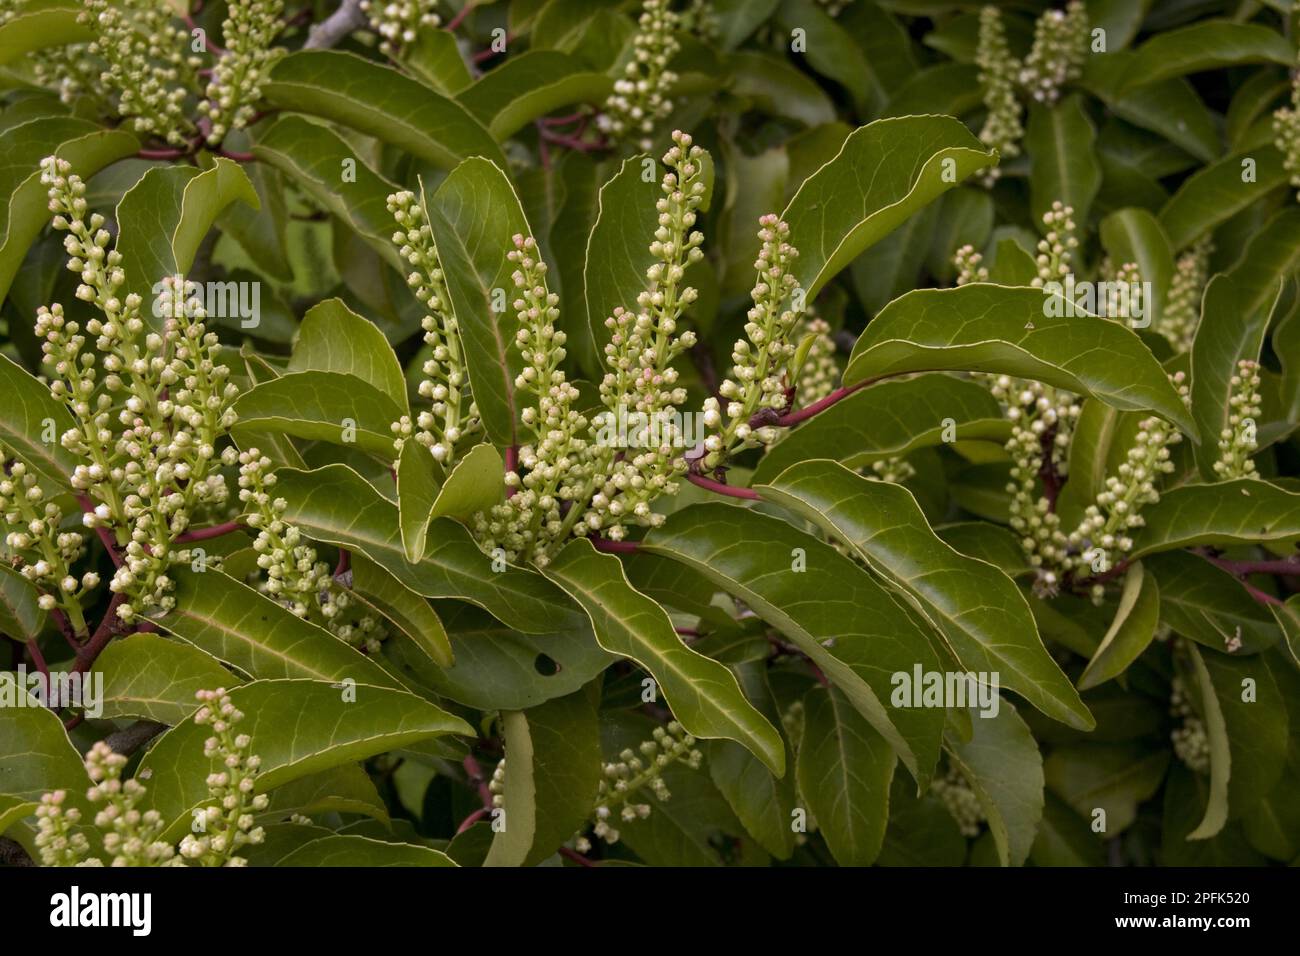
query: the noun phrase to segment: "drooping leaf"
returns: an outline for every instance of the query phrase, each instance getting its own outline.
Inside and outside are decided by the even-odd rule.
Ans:
[[[1134,50],[1131,85],[1144,85],[1188,74],[1248,63],[1276,63],[1292,67],[1295,59],[1294,51],[1278,32],[1258,24],[1242,23],[1224,19],[1209,19],[1179,28],[1158,33]]]
[[[279,433],[299,438],[345,445],[353,444],[365,452],[390,461],[394,455],[392,425],[406,408],[395,404],[391,398],[370,382],[355,375],[331,371],[297,371],[260,384],[239,397],[233,407],[239,419],[234,431],[237,435],[247,431]]]
[[[1132,558],[1178,548],[1200,545],[1226,545],[1282,541],[1300,536],[1300,494],[1294,494],[1268,482],[1254,479],[1238,479],[1210,485],[1198,484],[1182,485],[1163,493],[1159,501],[1143,510],[1144,525],[1136,535]]]
[[[1051,317],[1044,313],[1060,304],[1041,289],[972,284],[955,288],[917,290],[894,301],[873,320],[855,345],[843,382],[848,385],[886,375],[925,370],[960,369],[1018,375],[1091,396],[1120,409],[1151,409],[1193,434],[1193,422],[1159,363],[1136,335],[1118,323],[1083,316]]]
[[[287,372],[316,371],[350,374],[373,386],[390,399],[402,412],[407,410],[407,396],[404,377],[395,353],[377,326],[348,308],[341,299],[324,300],[306,311],[300,324],[297,339],[287,367]]]
[[[790,467],[771,483],[755,487],[762,495],[787,507],[853,549],[871,569],[900,588],[946,637],[963,667],[980,675],[999,675],[1001,685],[1017,692],[1044,713],[1082,730],[1090,729],[1096,724],[1068,680],[1042,644],[1029,608],[1015,584],[995,567],[956,552],[933,533],[910,492],[898,485],[871,481],[832,461],[812,460]]]
[[[1153,639],[1159,621],[1160,599],[1158,584],[1154,575],[1147,573],[1140,561],[1130,566],[1126,574],[1118,608],[1111,626],[1078,682],[1080,690],[1090,689],[1122,673],[1143,652]]]
[[[1246,157],[1237,155],[1229,156],[1204,167],[1187,178],[1159,212],[1159,218],[1174,251],[1185,248],[1286,182],[1287,176],[1280,153],[1273,146],[1267,145],[1254,150]],[[1248,182],[1242,173],[1248,159],[1253,167],[1255,177]]]
[[[504,790],[505,829],[496,834],[484,866],[534,866],[555,852],[587,819],[595,799],[601,771],[601,754],[597,715],[588,694],[580,692],[521,711],[506,711],[502,716],[508,770]]]
[[[542,571],[582,606],[590,618],[598,641],[609,652],[633,659],[652,674],[677,720],[695,737],[732,739],[752,750],[778,777],[785,773],[784,746],[776,729],[744,698],[733,674],[720,664],[688,648],[675,633],[670,618],[658,604],[630,586],[617,556],[599,554],[588,540],[582,539],[567,545]]]
[[[890,744],[923,786],[937,759],[944,718],[943,710],[887,706],[895,686],[891,677],[900,672],[939,670],[941,664],[923,625],[861,568],[826,544],[776,518],[713,502],[692,505],[672,515],[663,527],[653,530],[642,543],[642,548],[692,567],[741,600],[798,646]],[[819,587],[811,589],[804,574],[816,574]]]
[[[587,69],[585,65],[565,53],[538,49],[510,58],[487,73],[457,95],[457,99],[499,141],[504,141],[534,120],[564,106],[586,103],[599,104],[612,92],[613,80],[604,74]]]
[[[1268,609],[1251,597],[1232,574],[1213,565],[1206,558],[1183,551],[1174,550],[1148,556],[1141,561],[1159,583],[1160,617],[1162,622],[1184,637],[1210,648],[1221,650],[1238,641],[1241,653],[1254,654],[1277,643],[1278,633]]]
[[[381,566],[359,552],[351,556],[351,587],[355,595],[387,617],[407,638],[436,664],[446,667],[453,665],[453,654],[445,628],[427,599],[408,588]]]
[[[1024,143],[1032,164],[1030,177],[1031,211],[1037,223],[1057,200],[1072,207],[1077,222],[1085,222],[1101,182],[1101,176],[1095,153],[1095,130],[1079,95],[1071,95],[1051,107],[1037,106],[1031,108]]]

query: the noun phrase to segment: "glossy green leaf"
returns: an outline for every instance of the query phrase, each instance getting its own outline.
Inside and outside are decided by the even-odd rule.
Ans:
[[[475,603],[507,623],[527,633],[543,634],[575,627],[577,611],[563,593],[539,574],[500,563],[504,570],[493,571],[493,558],[483,553],[463,526],[449,518],[436,519],[429,530],[429,547],[424,558],[414,565],[406,561],[401,544],[396,505],[379,495],[365,479],[345,465],[329,465],[310,471],[282,469],[278,473],[277,493],[287,501],[285,519],[311,538],[364,553],[416,593],[435,598],[457,598]]]
[[[984,717],[978,712],[971,713],[972,737],[968,743],[950,732],[945,738],[949,755],[973,789],[985,814],[997,848],[998,858],[1003,866],[1022,866],[1030,851],[1044,808],[1044,775],[1038,746],[1025,722],[1007,700],[1002,699],[996,716]]]
[[[199,707],[194,694],[200,690],[234,685],[242,682],[211,656],[193,645],[169,639],[156,634],[140,633],[110,643],[96,660],[93,672],[103,678],[103,717],[137,717],[174,726]]]
[[[998,404],[985,387],[973,381],[937,373],[901,380],[883,382],[859,391],[810,418],[769,450],[754,471],[753,482],[767,482],[798,461],[825,456],[825,449],[833,446],[836,459],[849,468],[859,468],[872,462],[942,443],[946,434],[960,441],[985,440],[1002,444],[1009,436],[1009,428]]]
[[[60,486],[66,486],[80,459],[62,447],[60,440],[62,434],[77,427],[66,407],[53,398],[48,388],[7,357],[0,355],[0,389],[6,397],[0,416],[0,444],[10,449],[38,473]]]
[[[1163,623],[1182,636],[1215,650],[1223,650],[1232,642],[1240,642],[1240,653],[1256,653],[1278,642],[1278,632],[1268,609],[1250,596],[1232,574],[1215,566],[1203,557],[1184,551],[1168,551],[1143,558],[1142,562],[1160,584],[1160,616]]]
[[[38,607],[39,593],[34,584],[9,565],[0,563],[0,632],[19,641],[36,640],[45,625],[46,613]]]
[[[1079,690],[1087,690],[1119,675],[1144,651],[1154,637],[1159,622],[1160,600],[1159,589],[1155,575],[1147,573],[1141,562],[1136,562],[1126,573],[1118,607],[1111,626],[1078,682]]]
[[[407,638],[436,664],[448,667],[453,664],[453,654],[445,628],[427,599],[404,585],[389,572],[360,552],[351,555],[351,588],[355,596],[378,611],[392,622]]]
[[[894,752],[869,722],[862,717],[839,690],[831,687],[812,689],[804,699],[804,739],[798,751],[797,771],[800,790],[836,862],[842,866],[869,866],[880,851],[888,819],[889,793],[896,760]]]
[[[90,783],[80,755],[71,742],[60,718],[52,711],[36,705],[0,708],[0,794],[26,801],[36,801],[48,791],[62,789],[68,791],[69,800],[76,805],[84,804],[84,794]]]
[[[6,795],[0,795],[0,836],[4,835],[5,831],[24,818],[33,815],[39,806],[37,802],[27,801],[20,798]]]
[[[505,162],[499,148],[484,126],[463,106],[394,69],[350,53],[331,50],[303,50],[284,57],[273,68],[262,93],[274,107],[315,115],[357,130],[448,170],[469,156],[481,156],[498,163]]]
[[[769,484],[755,486],[761,494],[820,526],[826,533],[850,547],[877,574],[896,585],[944,635],[962,665],[970,672],[999,675],[1000,684],[1016,692],[1049,716],[1085,731],[1096,725],[1067,678],[1044,648],[1028,606],[1014,583],[995,567],[958,553],[934,534],[910,492],[898,485],[871,481],[832,461],[815,460],[790,467]]]
[[[1158,327],[1174,270],[1173,250],[1157,218],[1145,209],[1123,209],[1109,215],[1101,222],[1100,231],[1102,245],[1115,268],[1130,262],[1138,264],[1141,281],[1150,283],[1151,296],[1143,299],[1143,326]]]
[[[1096,398],[1119,409],[1151,409],[1189,432],[1194,432],[1191,419],[1165,373],[1138,336],[1118,323],[1082,316],[1071,318],[1045,316],[1050,297],[1040,289],[973,284],[955,288],[918,290],[901,297],[876,316],[855,345],[844,379],[845,385],[909,371],[961,369],[1023,376]]]
[[[1279,33],[1262,25],[1224,20],[1204,20],[1181,28],[1158,33],[1139,46],[1134,53],[1132,85],[1147,84],[1192,73],[1251,63],[1276,63],[1292,67],[1296,53]]]
[[[810,302],[824,285],[856,257],[934,199],[995,160],[962,124],[950,117],[914,116],[879,120],[851,133],[837,156],[806,180],[791,200],[783,216],[791,228],[791,243],[800,251],[794,271]]]
[[[522,711],[506,711],[502,716],[508,770],[504,792],[505,830],[496,833],[484,866],[534,866],[549,856],[584,824],[594,803],[602,768],[597,716],[589,694],[580,692]]]
[[[1115,115],[1160,135],[1202,161],[1209,162],[1220,154],[1219,134],[1215,118],[1187,79],[1177,78],[1141,85],[1142,75],[1135,52],[1119,51],[1100,56],[1088,56],[1081,85],[1098,96]]]
[[[287,367],[287,372],[318,371],[350,374],[373,386],[389,398],[400,410],[407,410],[407,395],[403,373],[395,353],[377,326],[351,310],[339,299],[328,299],[307,310],[300,324],[297,339]]]
[[[408,562],[415,563],[422,559],[425,551],[431,510],[438,491],[438,473],[441,469],[437,468],[429,448],[414,439],[408,439],[403,444],[396,467],[396,488],[400,529],[403,552]]]
[[[1095,823],[1098,810],[1105,812],[1103,833],[1110,838],[1130,828],[1136,818],[1139,805],[1154,795],[1164,780],[1170,760],[1169,750],[1150,750],[1140,743],[1100,744],[1088,742],[1053,749],[1043,766],[1047,786],[1081,817]]]
[[[1136,534],[1133,558],[1168,550],[1196,545],[1225,545],[1282,541],[1300,536],[1300,496],[1265,481],[1254,479],[1237,479],[1210,485],[1196,484],[1179,486],[1162,493],[1161,500],[1143,509],[1144,527]]]
[[[533,50],[508,59],[458,94],[457,99],[499,141],[505,140],[533,121],[561,107],[584,103],[601,104],[612,90],[613,80],[605,74],[589,70],[581,62],[566,54],[550,50]]]
[[[264,793],[306,775],[449,734],[473,734],[468,725],[429,702],[401,690],[360,684],[343,684],[311,680],[260,680],[228,690],[233,705],[246,715],[238,729],[252,739],[251,751],[262,759],[254,791]],[[203,741],[211,731],[188,718],[161,737],[144,757],[136,774],[149,788],[144,802],[168,821],[166,836],[175,837],[189,828],[191,809],[201,805],[209,798],[205,779],[216,767],[213,759],[204,755]]]
[[[828,94],[809,76],[778,55],[747,50],[730,54],[725,60],[725,69],[730,73],[732,94],[749,99],[759,109],[810,127],[830,122],[836,118],[834,106]]]
[[[784,0],[776,12],[775,25],[789,37],[794,28],[802,29],[806,48],[802,55],[813,70],[839,84],[852,99],[859,114],[865,116],[877,115],[885,104],[886,91],[874,74],[871,64],[852,34],[811,0]]]
[[[443,852],[428,847],[405,843],[383,841],[356,834],[331,834],[310,841],[288,853],[276,862],[274,866],[299,868],[342,867],[456,867],[456,863]]]
[[[497,446],[513,445],[518,412],[514,396],[514,378],[523,365],[515,344],[514,286],[511,277],[514,267],[507,259],[515,235],[532,235],[516,194],[502,168],[478,156],[460,164],[424,202],[462,338],[469,377],[474,386],[474,397],[487,435]]]
[[[1231,755],[1229,750],[1227,725],[1216,695],[1213,682],[1202,655],[1195,646],[1189,646],[1188,651],[1195,679],[1195,693],[1200,702],[1200,713],[1208,743],[1210,771],[1209,794],[1204,815],[1194,831],[1188,834],[1187,840],[1210,839],[1221,831],[1228,818],[1228,787],[1231,776]]]
[[[974,65],[945,62],[930,66],[916,72],[894,92],[884,113],[885,117],[905,117],[919,114],[936,113],[953,116],[962,116],[978,108],[982,102],[982,93],[978,78],[978,69]]]
[[[1031,158],[1030,188],[1031,192],[1031,211],[1037,223],[1057,200],[1072,207],[1076,222],[1086,222],[1090,208],[1100,186],[1101,176],[1095,152],[1095,129],[1085,110],[1081,96],[1073,95],[1050,107],[1036,106],[1031,108],[1025,138],[1025,148]]]
[[[263,383],[240,396],[233,405],[239,420],[235,431],[273,432],[299,438],[345,445],[353,444],[365,452],[389,461],[394,455],[392,425],[405,410],[369,382],[350,374],[322,371],[293,372]]]
[[[1204,167],[1187,178],[1160,211],[1159,218],[1174,250],[1180,251],[1288,181],[1280,152],[1271,146],[1262,146],[1246,156],[1237,155],[1229,156]],[[1248,159],[1253,166],[1253,181],[1245,181],[1245,164]]]
[[[173,567],[175,608],[157,620],[158,626],[216,658],[256,678],[311,678],[330,682],[349,678],[364,683],[393,686],[395,682],[381,667],[328,632],[295,616],[287,608],[217,571],[198,572]]]
[[[942,666],[924,626],[861,568],[829,546],[778,519],[746,509],[710,502],[690,506],[673,514],[663,527],[653,530],[642,543],[642,548],[690,566],[745,603],[797,645],[893,747],[922,786],[928,780],[937,759],[944,718],[942,709],[888,707],[895,686],[892,675],[914,669],[937,670]],[[817,587],[811,587],[805,575],[816,575]],[[802,561],[806,571],[795,571]]]
[[[567,545],[542,571],[582,606],[590,618],[598,641],[608,652],[634,660],[650,672],[677,720],[695,737],[732,739],[752,750],[778,777],[785,772],[784,747],[778,731],[743,697],[734,675],[720,664],[688,648],[676,633],[668,616],[658,604],[629,585],[618,557],[599,553],[584,538]]]

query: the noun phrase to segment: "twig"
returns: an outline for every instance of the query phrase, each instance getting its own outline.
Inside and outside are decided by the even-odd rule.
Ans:
[[[325,20],[311,28],[303,49],[325,49],[335,46],[351,33],[367,24],[366,14],[361,10],[360,0],[342,0],[338,9]]]
[[[558,851],[560,855],[584,867],[597,868],[597,864],[571,848],[565,846],[561,846]]]
[[[624,554],[636,553],[639,549],[639,543],[634,541],[617,541],[610,539],[589,536],[588,538],[597,550],[605,553]]]
[[[1235,560],[1223,558],[1199,550],[1196,552],[1217,566],[1238,576],[1253,574],[1272,574],[1292,576],[1300,576],[1300,561],[1293,557],[1273,560]]]
[[[474,0],[467,0],[458,13],[446,24],[445,29],[448,31],[455,31],[472,11],[475,5]]]
[[[454,835],[459,835],[470,829],[473,825],[486,817],[489,812],[487,808],[478,808],[466,817],[459,825]]]
[[[45,679],[48,694],[50,686],[48,666],[36,640],[30,638],[26,643],[27,650],[38,670]]]
[[[219,147],[216,151],[218,155],[236,162],[243,163],[257,162],[257,158],[253,153],[249,152],[232,151]]]
[[[126,592],[117,592],[113,596],[96,630],[88,642],[78,650],[75,659],[74,673],[82,673],[87,672],[103,649],[116,633],[117,621],[117,609],[126,599]]]
[[[751,489],[731,486],[724,483],[707,478],[697,473],[687,472],[686,477],[691,483],[706,489],[726,496],[750,500],[760,500],[759,494]]]
[[[243,522],[237,519],[214,526],[189,530],[177,536],[173,543],[182,544],[214,538],[243,529]]]
[[[772,425],[783,427],[791,427],[814,416],[877,380],[878,379],[868,379],[850,386],[842,386],[818,401],[804,408],[783,414],[773,414],[771,409],[762,410],[752,416],[749,424],[754,428]]]

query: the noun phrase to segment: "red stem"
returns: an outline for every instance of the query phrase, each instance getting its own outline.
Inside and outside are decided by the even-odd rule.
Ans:
[[[473,0],[469,0],[453,18],[446,24],[445,29],[449,31],[453,31],[458,28],[461,24],[472,11],[475,5]]]
[[[216,151],[218,155],[236,162],[245,163],[256,162],[257,158],[254,154],[247,152],[230,151],[219,147]]]
[[[519,450],[517,445],[507,446],[504,461],[504,466],[507,473],[518,471],[518,458]],[[513,497],[517,490],[515,487],[506,487],[506,498]]]
[[[698,474],[689,472],[685,475],[691,483],[706,489],[726,496],[750,500],[760,500],[759,494],[751,489],[735,487],[710,479]]]
[[[336,579],[350,571],[351,567],[350,551],[345,548],[340,548],[338,562],[333,575]]]
[[[636,553],[639,549],[639,543],[634,541],[617,541],[592,536],[588,538],[597,550],[605,553],[624,554]]]
[[[48,696],[50,686],[48,666],[36,640],[30,639],[26,641],[27,649],[35,665],[46,681],[46,692]]]
[[[772,424],[782,427],[790,427],[814,416],[866,386],[873,383],[877,379],[870,379],[848,386],[842,386],[818,401],[804,408],[778,416],[773,420],[765,420],[761,411],[750,421],[752,426],[757,427]],[[764,419],[756,423],[755,419]]]
[[[182,544],[215,538],[242,529],[243,525],[241,521],[237,519],[213,526],[186,531],[175,538],[173,543]]]
[[[74,651],[78,650],[80,646],[76,639],[70,623],[62,610],[58,607],[51,609],[50,613],[65,640]]]
[[[506,51],[498,51],[494,50],[490,48],[474,54],[471,58],[473,63],[478,64],[490,59],[495,56],[504,54]],[[514,39],[514,35],[507,33],[505,40],[507,46]]]
[[[189,155],[189,151],[176,148],[166,148],[164,149],[142,149],[137,152],[136,157],[149,160],[170,160],[182,158]]]
[[[463,764],[471,783],[476,784],[485,812],[490,812],[492,808],[492,795],[485,778],[481,767],[473,755],[469,754],[463,759]]]
[[[83,673],[89,670],[100,653],[114,636],[117,622],[117,607],[126,600],[126,592],[119,592],[114,594],[101,621],[89,641],[78,650],[75,660],[74,673]]]
[[[593,861],[588,859],[576,851],[568,847],[561,846],[558,851],[560,855],[585,867],[597,868],[597,864]]]
[[[1213,564],[1238,576],[1253,574],[1272,574],[1294,576],[1300,576],[1300,562],[1292,558],[1269,560],[1232,560],[1209,555],[1202,555]]]
[[[489,812],[487,808],[479,808],[474,811],[461,822],[456,831],[456,835],[460,835],[466,831],[474,824],[487,816]]]

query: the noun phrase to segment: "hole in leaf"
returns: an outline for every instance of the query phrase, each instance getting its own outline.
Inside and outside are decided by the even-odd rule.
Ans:
[[[534,662],[534,667],[537,672],[544,676],[553,676],[561,670],[560,664],[546,654],[542,653],[537,655]]]

